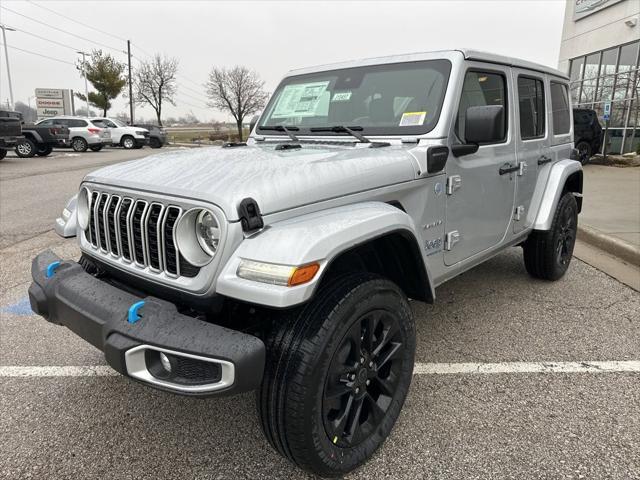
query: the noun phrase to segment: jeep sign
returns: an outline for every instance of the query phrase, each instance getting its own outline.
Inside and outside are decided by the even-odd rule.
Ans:
[[[621,1],[622,0],[574,0],[574,11],[573,20],[576,21]]]

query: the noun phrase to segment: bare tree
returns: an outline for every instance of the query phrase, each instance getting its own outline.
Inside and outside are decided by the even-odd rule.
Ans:
[[[264,82],[255,71],[251,71],[243,66],[236,66],[231,69],[219,68],[214,67],[210,73],[207,85],[207,95],[210,100],[209,106],[228,112],[235,118],[240,141],[244,140],[242,126],[244,118],[262,108],[267,101],[267,93],[263,91]]]
[[[175,96],[177,92],[176,78],[178,66],[178,60],[174,58],[163,57],[159,54],[155,54],[151,60],[141,63],[140,67],[136,71],[134,83],[135,87],[135,98],[136,102],[144,104],[149,104],[155,111],[157,118],[158,125],[162,127],[162,119],[161,119],[163,103],[167,102],[175,106]]]

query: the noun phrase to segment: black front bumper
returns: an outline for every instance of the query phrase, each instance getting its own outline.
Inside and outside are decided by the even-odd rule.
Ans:
[[[182,394],[196,396],[228,395],[252,390],[258,387],[261,381],[265,362],[265,346],[259,338],[213,324],[179,313],[174,304],[154,297],[141,298],[114,286],[87,273],[80,264],[72,261],[62,261],[50,251],[45,251],[37,256],[32,263],[33,282],[28,290],[32,311],[53,323],[65,326],[103,352],[109,365],[122,374],[156,388]],[[195,356],[232,365],[233,377],[231,383],[219,389],[205,392],[194,392],[146,381],[131,375],[131,362],[127,363],[127,353],[144,345],[188,356]],[[129,307],[143,300],[145,302],[139,312],[141,318],[133,323],[128,322]],[[51,271],[51,276],[47,276],[47,267],[55,262],[60,262],[59,266]]]

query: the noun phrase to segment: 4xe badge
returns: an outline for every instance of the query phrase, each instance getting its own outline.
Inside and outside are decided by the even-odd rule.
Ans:
[[[427,240],[425,244],[428,254],[436,253],[438,251],[442,249],[442,238],[437,238],[435,239]]]

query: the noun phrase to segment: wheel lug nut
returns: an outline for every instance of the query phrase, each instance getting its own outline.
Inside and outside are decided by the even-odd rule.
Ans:
[[[364,357],[361,357],[360,359],[360,363],[363,364],[365,360]]]
[[[370,380],[366,380],[366,385],[369,386],[370,384]]]
[[[371,368],[373,367],[373,363],[371,360],[368,365],[370,369]]]
[[[356,388],[355,391],[356,394],[358,394],[360,390],[359,388]]]
[[[351,381],[355,380],[355,376],[356,378],[355,374],[351,374],[349,377]]]

